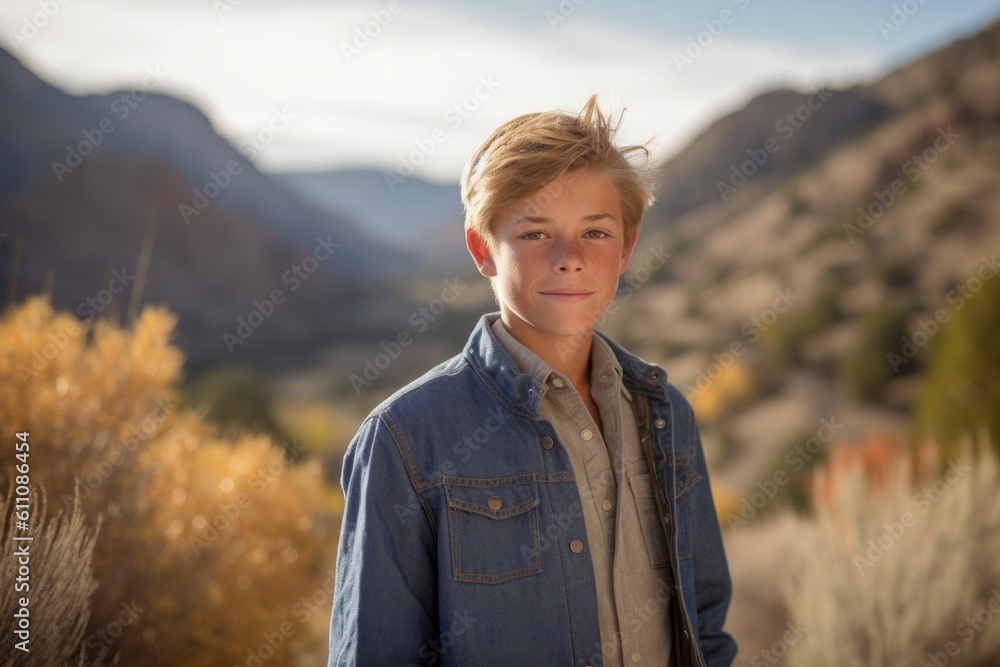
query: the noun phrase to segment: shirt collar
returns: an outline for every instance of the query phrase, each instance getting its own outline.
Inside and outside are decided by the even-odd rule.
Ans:
[[[490,329],[503,349],[509,354],[518,370],[534,377],[543,387],[542,392],[553,374],[563,382],[569,382],[568,378],[555,370],[536,353],[513,337],[504,325],[499,316],[493,318],[488,315],[488,321],[492,319]],[[626,398],[632,402],[632,396],[623,382],[623,369],[614,352],[605,340],[596,334],[592,339],[591,352],[591,383],[595,386],[605,386],[616,382]]]
[[[534,418],[538,418],[538,403],[545,385],[532,374],[520,372],[511,355],[501,346],[492,330],[493,323],[501,315],[498,311],[482,316],[469,338],[464,353],[467,361],[483,382],[514,411],[524,413]],[[624,384],[632,394],[638,393],[648,397],[666,402],[670,401],[667,390],[667,373],[661,366],[647,363],[639,357],[630,353],[599,331],[595,331],[595,339],[600,338],[610,349],[621,366]]]

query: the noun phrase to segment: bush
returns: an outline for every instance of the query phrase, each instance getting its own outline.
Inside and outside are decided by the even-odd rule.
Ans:
[[[831,496],[814,498],[815,519],[800,519],[795,539],[789,546],[789,576],[784,590],[790,618],[808,630],[788,648],[790,663],[810,667],[924,665],[930,657],[957,647],[958,657],[943,655],[948,665],[996,665],[1000,659],[1000,626],[970,624],[967,619],[994,602],[1000,577],[1000,498],[996,491],[1000,482],[997,456],[986,447],[975,451],[968,444],[957,458],[930,468],[943,475],[937,478],[919,474],[909,455],[898,457],[884,483],[866,478],[858,467],[832,477]]]
[[[928,367],[922,379],[915,414],[915,429],[919,435],[931,437],[953,448],[962,433],[970,428],[986,428],[995,448],[1000,452],[1000,346],[997,341],[997,332],[1000,328],[1000,278],[995,276],[983,283],[982,289],[954,307],[951,320],[942,325],[935,346],[931,347]]]
[[[906,324],[910,309],[903,306],[891,305],[873,311],[861,321],[855,342],[842,360],[840,366],[840,381],[847,394],[858,401],[869,401],[879,397],[884,387],[895,375],[887,357],[887,353],[899,351],[902,338],[907,335]],[[911,371],[911,365],[907,364],[901,368]]]
[[[251,653],[271,655],[267,665],[292,665],[321,653],[331,605],[334,521],[325,508],[318,461],[293,465],[268,437],[243,435],[226,441],[195,414],[180,407],[175,389],[184,358],[169,342],[175,319],[163,309],[146,308],[129,330],[100,320],[87,327],[67,313],[54,313],[46,299],[34,298],[8,311],[0,322],[0,431],[9,434],[26,430],[32,434],[32,482],[70,506],[78,479],[84,517],[91,524],[105,517],[93,550],[93,574],[99,586],[93,593],[87,636],[96,636],[122,615],[124,605],[132,605],[137,617],[104,645],[124,663],[148,666],[246,664]],[[65,552],[52,551],[50,568],[74,566]],[[0,491],[11,487],[4,475],[13,469],[6,460],[0,472]]]

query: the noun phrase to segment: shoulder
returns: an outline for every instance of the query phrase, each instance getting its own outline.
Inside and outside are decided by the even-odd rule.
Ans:
[[[464,351],[432,368],[419,377],[394,392],[371,411],[367,419],[398,420],[409,415],[429,417],[462,400],[469,400],[470,394],[480,382]]]

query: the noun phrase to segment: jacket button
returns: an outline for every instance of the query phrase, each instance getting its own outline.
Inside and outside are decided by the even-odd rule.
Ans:
[[[657,429],[661,429],[665,427],[666,423],[662,418],[655,420],[654,424]]]
[[[582,552],[584,547],[583,543],[580,539],[575,539],[570,542],[569,547],[572,552],[578,554]]]
[[[554,441],[552,437],[548,436],[544,436],[541,441],[542,447],[546,449],[550,449],[554,446]]]
[[[494,495],[488,499],[488,504],[491,509],[495,510],[499,510],[503,505],[502,499]]]

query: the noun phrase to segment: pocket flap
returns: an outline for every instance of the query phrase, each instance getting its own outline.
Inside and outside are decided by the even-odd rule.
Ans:
[[[464,486],[453,484],[446,484],[449,507],[468,511],[498,520],[518,515],[537,507],[540,503],[534,483],[509,486]]]

